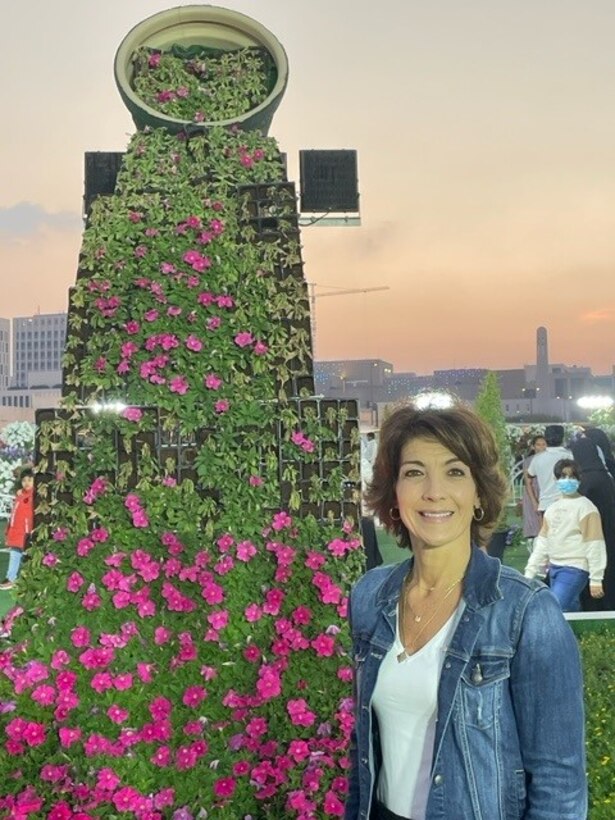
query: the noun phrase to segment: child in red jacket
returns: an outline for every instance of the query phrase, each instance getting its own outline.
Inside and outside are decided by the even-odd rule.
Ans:
[[[5,535],[5,545],[10,548],[9,562],[6,581],[0,585],[0,589],[12,589],[18,575],[25,547],[32,532],[34,519],[34,477],[32,469],[27,468],[21,471],[19,479],[19,487],[14,502],[8,526]]]

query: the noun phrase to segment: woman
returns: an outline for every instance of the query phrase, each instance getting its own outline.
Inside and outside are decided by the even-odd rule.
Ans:
[[[535,454],[543,452],[547,449],[547,443],[544,435],[537,435],[532,438],[527,457],[523,461],[523,469],[524,491],[522,501],[523,531],[523,537],[527,539],[534,539],[538,534],[542,525],[541,517],[538,513],[538,504],[539,492],[536,478],[529,475],[528,468]]]
[[[589,427],[585,429],[585,436],[591,440],[599,449],[599,453],[611,477],[615,480],[615,457],[613,453],[610,441],[606,433],[602,430],[598,428]]]
[[[8,569],[6,581],[0,584],[0,589],[11,589],[14,585],[18,575],[25,547],[33,529],[34,511],[33,487],[34,483],[33,470],[28,467],[21,471],[18,482],[18,487],[5,537],[5,545],[10,548]]]
[[[607,553],[607,564],[604,579],[604,598],[600,601],[591,598],[587,589],[582,594],[581,599],[582,609],[590,611],[615,610],[615,486],[599,453],[597,446],[589,437],[582,435],[569,445],[580,471],[580,482],[579,493],[593,502],[600,514]]]
[[[508,488],[498,466],[496,445],[490,429],[470,410],[460,406],[442,410],[407,406],[395,411],[383,424],[373,480],[365,500],[383,522],[414,555],[400,564],[375,568],[362,577],[351,593],[350,616],[356,667],[355,725],[351,753],[350,789],[345,811],[346,820],[377,818],[381,820],[518,820],[536,818],[584,820],[587,809],[581,669],[577,644],[555,599],[544,585],[527,579],[477,548],[485,542],[498,519]]]

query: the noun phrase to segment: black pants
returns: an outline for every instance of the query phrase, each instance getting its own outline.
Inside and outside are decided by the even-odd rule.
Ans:
[[[370,820],[406,820],[388,809],[377,801],[375,801],[370,814]]]

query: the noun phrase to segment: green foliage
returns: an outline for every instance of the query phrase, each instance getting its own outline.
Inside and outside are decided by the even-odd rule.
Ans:
[[[497,372],[491,371],[484,378],[474,406],[477,413],[491,428],[494,434],[502,468],[507,473],[510,465],[511,455],[507,432],[506,418],[502,409],[502,401]]]
[[[312,777],[312,817],[322,817],[343,800],[350,724],[351,667],[346,620],[347,592],[363,568],[348,484],[358,481],[358,423],[340,402],[288,398],[293,378],[311,375],[309,304],[302,274],[294,192],[286,185],[278,145],[259,134],[216,128],[188,139],[157,130],[133,136],[113,196],[96,200],[84,234],[77,281],[71,297],[65,365],[70,392],[59,415],[40,425],[35,555],[21,574],[17,593],[24,611],[11,628],[20,652],[4,652],[0,699],[16,706],[0,715],[0,732],[10,738],[10,760],[0,787],[0,811],[33,786],[44,816],[61,800],[104,817],[130,814],[173,791],[163,817],[182,807],[217,818],[298,816],[286,801]],[[89,804],[92,791],[110,769],[119,782]],[[265,228],[251,193],[256,184],[268,204]],[[23,725],[44,733],[40,744],[22,735]],[[72,744],[63,740],[66,728],[81,733]]]
[[[612,729],[615,710],[615,681],[613,676],[612,661],[615,654],[615,631],[605,629],[604,631],[585,635],[580,638],[580,645],[583,661],[585,688],[586,716],[587,762],[590,796],[589,819],[594,820],[611,820],[615,815],[615,735]]]

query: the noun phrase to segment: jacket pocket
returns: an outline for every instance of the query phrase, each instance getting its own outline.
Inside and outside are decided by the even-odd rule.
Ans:
[[[503,684],[510,676],[510,659],[502,657],[472,657],[464,669],[461,679],[461,695],[464,720],[465,724],[479,729],[487,729],[492,726],[497,716],[501,699],[501,692]]]

